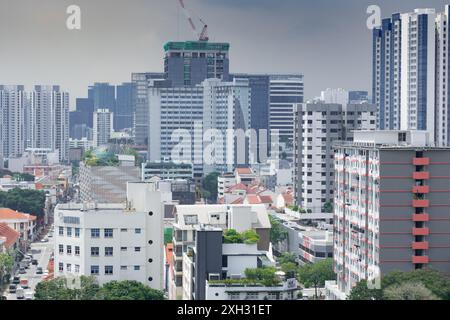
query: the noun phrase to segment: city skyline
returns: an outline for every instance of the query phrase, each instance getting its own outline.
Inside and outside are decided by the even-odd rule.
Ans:
[[[71,111],[75,107],[74,102],[76,97],[87,97],[87,87],[95,82],[109,82],[113,84],[129,82],[132,72],[162,72],[163,44],[171,40],[193,40],[193,34],[176,1],[149,1],[136,0],[131,2],[109,1],[100,0],[93,2],[78,0],[76,4],[81,7],[82,19],[81,30],[71,31],[66,28],[66,8],[74,3],[70,0],[59,1],[43,0],[37,4],[27,0],[12,1],[6,0],[1,3],[0,35],[8,45],[0,54],[0,60],[9,62],[3,66],[0,84],[23,84],[27,87],[37,84],[58,84],[71,94]],[[382,17],[388,17],[394,12],[409,12],[418,7],[431,7],[441,11],[446,1],[431,1],[425,6],[419,1],[380,1],[376,2],[348,0],[337,3],[325,0],[315,1],[257,1],[221,1],[189,0],[186,4],[196,16],[200,16],[208,23],[210,40],[230,42],[230,72],[267,73],[301,73],[305,75],[305,97],[310,100],[327,87],[340,87],[350,90],[370,90],[371,76],[371,31],[366,28],[366,9],[370,4],[380,5]],[[352,37],[345,37],[346,30],[352,30]]]

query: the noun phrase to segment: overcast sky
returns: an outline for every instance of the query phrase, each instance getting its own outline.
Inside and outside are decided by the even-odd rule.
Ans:
[[[72,98],[87,96],[87,86],[95,82],[109,82],[114,84],[130,81],[130,72],[162,71],[163,44],[170,40],[192,40],[193,36],[185,17],[179,10],[177,0],[0,0],[0,84],[24,84],[29,88],[35,84],[58,84],[71,93]],[[230,68],[232,72],[277,73],[303,73],[305,77],[306,98],[312,98],[328,87],[366,90],[370,89],[371,59],[371,33],[366,26],[366,9],[371,3],[381,6],[383,18],[395,12],[406,12],[418,7],[432,7],[442,12],[447,1],[433,0],[424,1],[408,0],[185,0],[186,5],[209,24],[210,40],[230,42]],[[66,28],[66,8],[72,4],[80,5],[82,12],[82,30],[72,32]]]

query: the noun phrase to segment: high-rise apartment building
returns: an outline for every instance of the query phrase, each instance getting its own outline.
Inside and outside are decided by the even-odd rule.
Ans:
[[[294,104],[303,103],[304,93],[304,84],[303,75],[270,75],[270,95],[269,128],[272,133],[278,132],[279,136],[279,141],[285,145],[285,149],[284,151],[288,160],[292,160],[294,133]]]
[[[149,128],[149,114],[148,89],[150,80],[159,79],[164,79],[164,73],[132,73],[132,82],[134,86],[133,96],[133,128],[135,138],[134,143],[140,146],[148,146]]]
[[[338,282],[326,289],[332,296],[344,298],[358,281],[366,279],[374,283],[376,278],[392,271],[409,271],[429,267],[450,275],[450,263],[448,259],[448,249],[450,221],[449,199],[450,193],[450,148],[428,146],[433,142],[428,132],[422,131],[356,131],[353,143],[343,143],[336,145],[335,164],[334,256],[334,266]]]
[[[165,56],[164,57],[164,71],[165,79],[170,80],[173,86],[194,86],[203,82],[204,80],[213,78],[225,81],[229,81],[229,59],[228,52],[230,47],[228,43],[217,43],[201,41],[187,41],[185,42],[169,42],[164,45]]]
[[[28,99],[23,86],[0,86],[0,155],[5,158],[12,157],[20,157],[23,153],[26,147],[26,131],[25,120],[29,110]]]
[[[317,212],[324,210],[324,205],[328,203],[332,205],[334,196],[334,154],[333,143],[341,140],[352,141],[353,137],[353,130],[376,130],[376,106],[368,104],[348,105],[315,103],[311,104],[298,104],[295,116],[295,155],[294,159],[295,193],[297,204],[302,207]]]
[[[345,105],[349,103],[349,93],[348,91],[341,88],[336,89],[328,88],[327,89],[321,92],[321,99],[320,99],[323,103],[332,104],[338,104]]]
[[[200,177],[205,173],[217,170],[222,171],[232,170],[232,167],[242,161],[244,165],[247,161],[246,154],[248,146],[244,137],[244,147],[237,142],[232,141],[227,130],[241,129],[245,132],[249,127],[250,121],[250,90],[246,79],[235,79],[231,82],[223,82],[217,79],[208,79],[198,86],[175,87],[171,86],[169,81],[152,81],[148,93],[150,126],[149,143],[149,157],[151,161],[180,161],[193,164],[194,172],[194,177]],[[215,151],[215,157],[209,162],[203,162],[204,156],[204,147],[214,144]],[[220,140],[218,134],[203,141],[204,133],[210,129],[217,129],[221,136]],[[237,159],[237,148],[245,148],[239,151],[244,154],[244,159]],[[214,143],[210,138],[216,138]],[[180,151],[186,152],[181,155]]]
[[[413,12],[400,14],[393,14],[391,18],[383,19],[381,27],[373,29],[373,60],[372,99],[378,108],[378,128],[382,129],[405,130],[426,130],[432,133],[431,138],[438,146],[447,146],[450,140],[448,115],[449,109],[448,93],[449,71],[448,59],[449,55],[448,43],[449,5],[447,5],[444,12],[436,13],[434,9],[417,9]]]
[[[100,146],[107,145],[111,137],[113,131],[114,115],[109,109],[97,109],[93,114],[93,144],[95,148]]]
[[[69,93],[61,91],[59,86],[43,86],[37,85],[31,94],[30,109],[30,114],[26,124],[30,129],[30,148],[47,148],[53,150],[58,150],[60,161],[66,161],[68,158],[69,134]]]

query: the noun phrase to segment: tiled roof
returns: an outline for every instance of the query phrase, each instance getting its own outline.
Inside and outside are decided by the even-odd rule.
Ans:
[[[239,174],[253,174],[252,170],[249,168],[236,168],[236,172]]]
[[[11,228],[5,223],[0,223],[0,237],[2,237],[6,239],[4,246],[8,249],[17,241],[20,236],[20,233]]]
[[[270,203],[270,205],[273,201],[272,202],[272,197],[269,195],[260,195],[259,197],[261,201],[261,203]]]
[[[29,214],[23,213],[7,208],[0,208],[0,220],[17,220],[21,219],[33,221],[36,220],[36,216],[34,216]]]
[[[239,198],[235,199],[235,200],[230,203],[232,204],[243,204],[243,199],[242,198]]]
[[[254,195],[247,195],[247,202],[250,204],[260,204],[262,203],[260,198],[258,197],[260,196]]]

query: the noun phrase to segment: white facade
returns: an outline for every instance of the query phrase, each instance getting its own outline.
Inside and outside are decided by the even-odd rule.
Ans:
[[[223,197],[224,197],[225,193],[226,190],[230,187],[237,184],[236,178],[234,174],[232,173],[226,173],[224,174],[219,176],[218,179],[218,197],[219,199]]]
[[[60,90],[59,86],[35,86],[34,90],[31,94],[31,108],[30,115],[27,120],[26,126],[30,128],[30,148],[48,148],[54,150],[58,150],[60,161],[65,161],[68,159],[69,137],[69,94]]]
[[[21,156],[25,149],[26,145],[26,131],[25,123],[26,111],[28,108],[28,100],[27,95],[24,91],[23,86],[0,86],[0,154],[5,158]]]
[[[93,116],[93,146],[96,147],[107,145],[110,138],[113,132],[113,124],[114,114],[108,109],[97,109]]]
[[[101,284],[114,280],[133,280],[138,281],[155,289],[163,289],[163,205],[160,192],[155,191],[151,184],[141,183],[129,183],[127,193],[127,205],[121,204],[77,204],[71,203],[58,205],[55,210],[55,277],[73,275],[95,276]]]
[[[333,142],[341,140],[351,141],[353,137],[353,130],[376,130],[376,106],[368,104],[347,105],[314,103],[298,105],[296,114],[295,167],[295,192],[297,204],[306,209],[310,209],[315,212],[321,212],[325,204],[333,202],[334,177],[333,157],[334,155]]]
[[[328,103],[346,105],[349,103],[349,92],[341,88],[335,89],[328,88],[324,91],[321,91],[321,101],[324,103]]]

